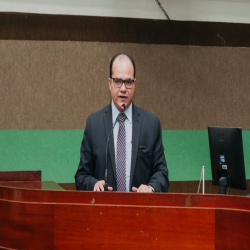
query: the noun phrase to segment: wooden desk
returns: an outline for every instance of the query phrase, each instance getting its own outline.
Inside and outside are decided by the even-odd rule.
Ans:
[[[20,187],[13,186],[0,183],[0,249],[133,249],[250,249],[250,198],[237,196],[204,195],[190,194],[146,194],[111,192],[89,192],[54,190],[43,190],[43,185],[38,188],[31,188],[29,182]]]

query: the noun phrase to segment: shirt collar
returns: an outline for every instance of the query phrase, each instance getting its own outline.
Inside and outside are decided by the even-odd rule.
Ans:
[[[111,103],[112,112],[112,116],[113,126],[115,122],[117,117],[118,116],[120,112],[116,107],[114,104],[113,99]],[[126,109],[124,112],[125,113],[127,118],[130,123],[132,123],[132,102]]]

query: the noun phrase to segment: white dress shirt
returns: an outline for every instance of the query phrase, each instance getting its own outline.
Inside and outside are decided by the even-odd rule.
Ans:
[[[126,139],[126,191],[129,192],[130,180],[131,164],[132,144],[132,102],[126,109],[124,112],[126,115],[125,123]],[[113,124],[112,122],[113,126],[120,112],[116,107],[114,104],[113,99],[111,104],[112,110],[112,118]],[[114,139],[115,157],[116,159],[117,143],[117,138],[119,126],[119,122],[117,122],[113,130]]]

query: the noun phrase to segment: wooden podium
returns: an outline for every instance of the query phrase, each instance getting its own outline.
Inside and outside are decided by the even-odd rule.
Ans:
[[[250,249],[250,201],[249,197],[233,196],[185,194],[163,194],[159,193],[149,194],[138,193],[104,192],[64,191],[60,186],[53,182],[41,182],[41,178],[27,178],[23,177],[18,181],[19,172],[1,172],[0,177],[0,249],[139,249],[246,249]],[[10,181],[10,175],[15,175],[15,181]]]

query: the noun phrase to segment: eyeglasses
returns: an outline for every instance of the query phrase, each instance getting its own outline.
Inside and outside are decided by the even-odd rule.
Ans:
[[[115,87],[120,88],[121,88],[123,84],[124,82],[124,84],[127,89],[131,89],[133,87],[133,83],[136,81],[133,79],[129,79],[123,80],[119,78],[111,78],[113,81]]]

